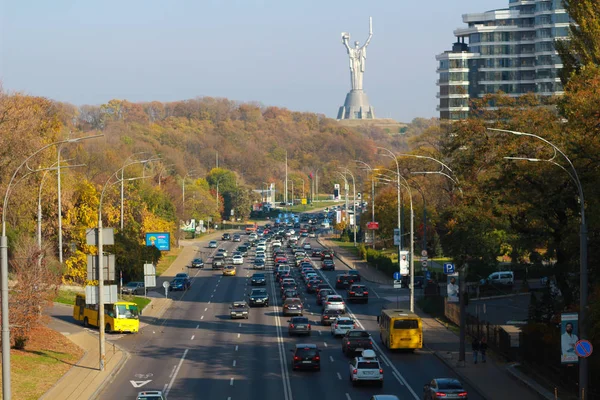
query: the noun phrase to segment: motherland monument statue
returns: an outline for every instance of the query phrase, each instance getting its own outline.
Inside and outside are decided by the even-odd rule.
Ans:
[[[372,29],[372,19],[370,16],[369,27],[369,35],[362,47],[358,41],[354,41],[354,48],[350,44],[350,34],[346,32],[341,32],[342,42],[346,48],[349,57],[349,61],[351,82],[351,89],[347,96],[344,104],[339,110],[337,119],[374,119],[375,117],[373,108],[369,104],[367,96],[363,89],[363,79],[366,61],[366,50],[371,40],[373,34]]]

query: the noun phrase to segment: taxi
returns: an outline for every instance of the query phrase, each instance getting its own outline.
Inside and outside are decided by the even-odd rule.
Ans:
[[[225,276],[235,276],[236,274],[236,268],[233,266],[226,266],[223,270],[222,275]]]

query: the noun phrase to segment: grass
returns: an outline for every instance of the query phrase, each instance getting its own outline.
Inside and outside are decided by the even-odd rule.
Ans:
[[[34,400],[39,398],[57,382],[83,355],[83,350],[81,349],[60,333],[44,326],[35,329],[24,350],[11,350],[11,372],[12,398],[22,400]]]
[[[77,294],[81,294],[78,292],[70,290],[66,290],[60,289],[57,296],[54,300],[56,302],[68,305],[74,305],[75,303],[75,298]]]
[[[168,269],[178,256],[182,249],[180,248],[174,248],[161,258],[156,268],[156,276],[160,276]]]
[[[125,295],[122,300],[132,302],[137,304],[140,311],[144,309],[151,301],[151,299],[144,297],[133,296],[129,296]]]

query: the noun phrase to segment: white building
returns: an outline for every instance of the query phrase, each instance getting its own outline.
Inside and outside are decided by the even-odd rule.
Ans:
[[[467,26],[454,30],[457,40],[452,49],[436,56],[439,78],[437,83],[440,89],[438,96],[440,100],[438,108],[441,119],[457,120],[467,117],[469,109],[468,99],[480,97],[486,94],[501,91],[511,96],[518,96],[531,92],[543,96],[562,95],[563,90],[558,74],[563,65],[554,47],[554,39],[568,38],[569,16],[562,7],[562,0],[509,0],[509,8],[471,14],[466,14],[461,17]]]

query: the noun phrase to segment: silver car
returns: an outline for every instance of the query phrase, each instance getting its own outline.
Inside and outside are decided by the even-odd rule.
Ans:
[[[326,298],[323,302],[323,310],[333,309],[334,310],[341,310],[343,314],[344,312],[345,314],[345,304],[342,297],[338,295],[330,295],[326,297]]]

